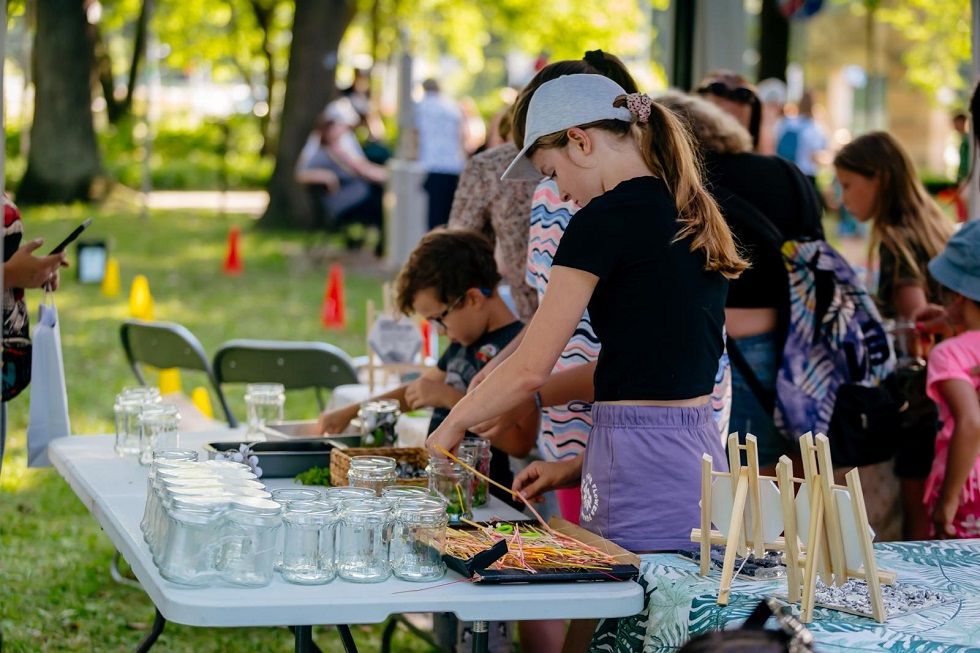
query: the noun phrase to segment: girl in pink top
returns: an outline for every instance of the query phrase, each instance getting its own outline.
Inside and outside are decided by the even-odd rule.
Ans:
[[[947,314],[954,326],[963,330],[960,334],[937,345],[928,356],[927,395],[937,403],[942,427],[937,437],[934,462],[926,483],[925,502],[932,517],[934,536],[938,538],[980,538],[980,400],[977,395],[980,388],[980,221],[972,221],[950,239],[945,250],[928,264],[930,273],[945,288],[947,296]]]

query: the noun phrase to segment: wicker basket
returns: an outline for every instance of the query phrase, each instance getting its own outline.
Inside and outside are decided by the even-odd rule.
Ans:
[[[425,469],[430,457],[424,448],[398,448],[373,447],[369,448],[334,448],[331,453],[330,464],[330,472],[331,484],[335,486],[348,486],[348,474],[351,458],[355,456],[365,455],[390,457],[400,462],[407,462],[419,469]],[[405,479],[400,478],[396,481],[397,485],[428,487],[428,478],[424,477]]]

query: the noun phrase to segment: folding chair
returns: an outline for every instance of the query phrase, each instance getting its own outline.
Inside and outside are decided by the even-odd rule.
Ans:
[[[283,384],[285,390],[314,388],[321,412],[327,406],[323,390],[332,390],[340,385],[358,383],[352,358],[336,346],[321,342],[286,341],[237,339],[222,344],[215,354],[213,365],[217,384],[275,382]]]
[[[199,340],[187,328],[175,323],[126,320],[121,327],[120,332],[123,347],[128,361],[140,385],[147,385],[140,365],[145,364],[161,369],[175,368],[203,372],[207,377],[217,397],[229,426],[235,428],[238,424],[229,407],[209,361]]]

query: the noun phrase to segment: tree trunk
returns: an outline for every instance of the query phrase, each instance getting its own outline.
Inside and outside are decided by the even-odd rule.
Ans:
[[[262,36],[260,49],[266,65],[265,81],[267,92],[266,101],[268,109],[264,114],[259,117],[259,125],[262,141],[260,152],[262,157],[272,154],[273,140],[270,135],[271,134],[272,100],[276,79],[275,63],[270,32],[272,28],[273,16],[275,9],[275,3],[269,7],[265,6],[258,0],[252,0],[251,4],[256,22],[262,32]]]
[[[789,22],[779,10],[777,0],[763,0],[760,18],[759,55],[758,79],[762,80],[770,78],[775,78],[786,82],[786,70],[788,62],[789,44]]]
[[[106,102],[106,112],[108,121],[112,124],[116,124],[124,113],[122,105],[115,97],[115,83],[112,71],[111,57],[106,44],[97,25],[93,24],[87,24],[87,30],[93,52],[95,69],[93,73],[93,82],[101,86],[103,96]]]
[[[313,222],[311,198],[304,188],[295,181],[295,168],[300,152],[309,135],[317,115],[336,94],[335,73],[339,43],[354,13],[354,2],[350,0],[296,0],[284,102],[281,117],[275,167],[268,188],[270,199],[268,208],[258,223],[264,227],[288,227],[309,228]]]
[[[93,52],[86,32],[87,22],[82,0],[37,0],[37,25],[34,49],[34,74],[36,95],[27,170],[17,192],[17,203],[65,203],[79,200],[88,201],[104,192],[104,175],[93,125],[91,79]]]
[[[128,77],[125,97],[122,103],[123,111],[128,114],[131,110],[136,86],[139,78],[139,66],[144,56],[148,16],[147,2],[144,0],[140,6],[140,13],[137,22]]]

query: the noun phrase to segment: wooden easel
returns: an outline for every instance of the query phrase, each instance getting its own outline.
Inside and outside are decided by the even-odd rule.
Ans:
[[[897,576],[892,572],[879,570],[876,561],[859,472],[855,467],[846,474],[846,486],[834,484],[829,439],[821,433],[814,438],[808,432],[800,440],[806,483],[812,491],[810,495],[810,518],[808,546],[804,570],[804,588],[801,604],[802,620],[806,623],[812,620],[817,570],[817,565],[821,563],[821,575],[826,581],[827,564],[819,561],[828,559],[825,551],[829,551],[830,583],[840,585],[853,578],[864,579],[867,583],[873,618],[883,624],[887,617],[881,591],[881,584],[894,584]],[[826,548],[817,544],[817,538],[824,538]],[[843,513],[849,513],[851,519],[842,521]]]
[[[764,517],[760,481],[765,480],[775,481],[775,478],[759,476],[757,439],[751,435],[746,436],[746,445],[739,445],[737,432],[728,436],[729,472],[713,472],[713,458],[705,453],[702,458],[701,517],[700,528],[692,529],[691,540],[700,544],[700,574],[705,577],[710,569],[710,548],[712,544],[724,544],[725,550],[718,601],[721,606],[728,603],[734,572],[734,564],[737,556],[746,557],[750,551],[759,556],[764,556],[767,550],[782,547],[778,541],[767,542],[764,531]],[[714,477],[731,483],[733,500],[729,524],[719,524],[720,515],[713,519],[712,495]],[[741,464],[741,454],[744,450],[746,457],[746,465]],[[720,530],[711,530],[711,523],[716,523]]]
[[[828,438],[820,434],[814,439],[808,432],[800,440],[805,478],[794,478],[792,461],[787,456],[780,457],[775,478],[759,475],[756,438],[748,434],[745,445],[738,445],[737,433],[730,435],[728,442],[729,472],[713,472],[711,456],[705,454],[702,459],[701,516],[700,528],[692,529],[691,540],[700,543],[700,575],[705,576],[710,572],[710,548],[712,544],[726,546],[717,603],[725,606],[729,600],[736,556],[746,556],[750,550],[761,556],[768,550],[782,551],[787,570],[787,593],[790,603],[800,602],[804,623],[812,620],[817,575],[827,584],[840,584],[851,578],[866,579],[874,618],[881,623],[886,619],[880,584],[893,584],[896,579],[894,572],[879,570],[876,563],[858,469],[849,471],[846,486],[835,485]],[[728,524],[723,523],[725,515],[713,515],[713,485],[716,478],[732,484],[732,506]],[[763,513],[762,482],[775,481],[779,496],[779,509]],[[776,513],[780,515],[782,537],[773,537]],[[746,465],[741,464],[741,451],[746,452]],[[713,522],[720,530],[710,530]]]
[[[369,342],[371,330],[378,316],[373,299],[368,299],[366,305],[366,314],[365,341],[367,348],[367,381],[369,396],[374,396],[378,379],[378,372],[385,382],[389,373],[400,376],[407,373],[421,371],[426,368],[424,361],[420,363],[386,363],[381,360]],[[397,319],[396,312],[394,308],[393,296],[391,284],[386,282],[382,285],[383,302],[381,314]]]

